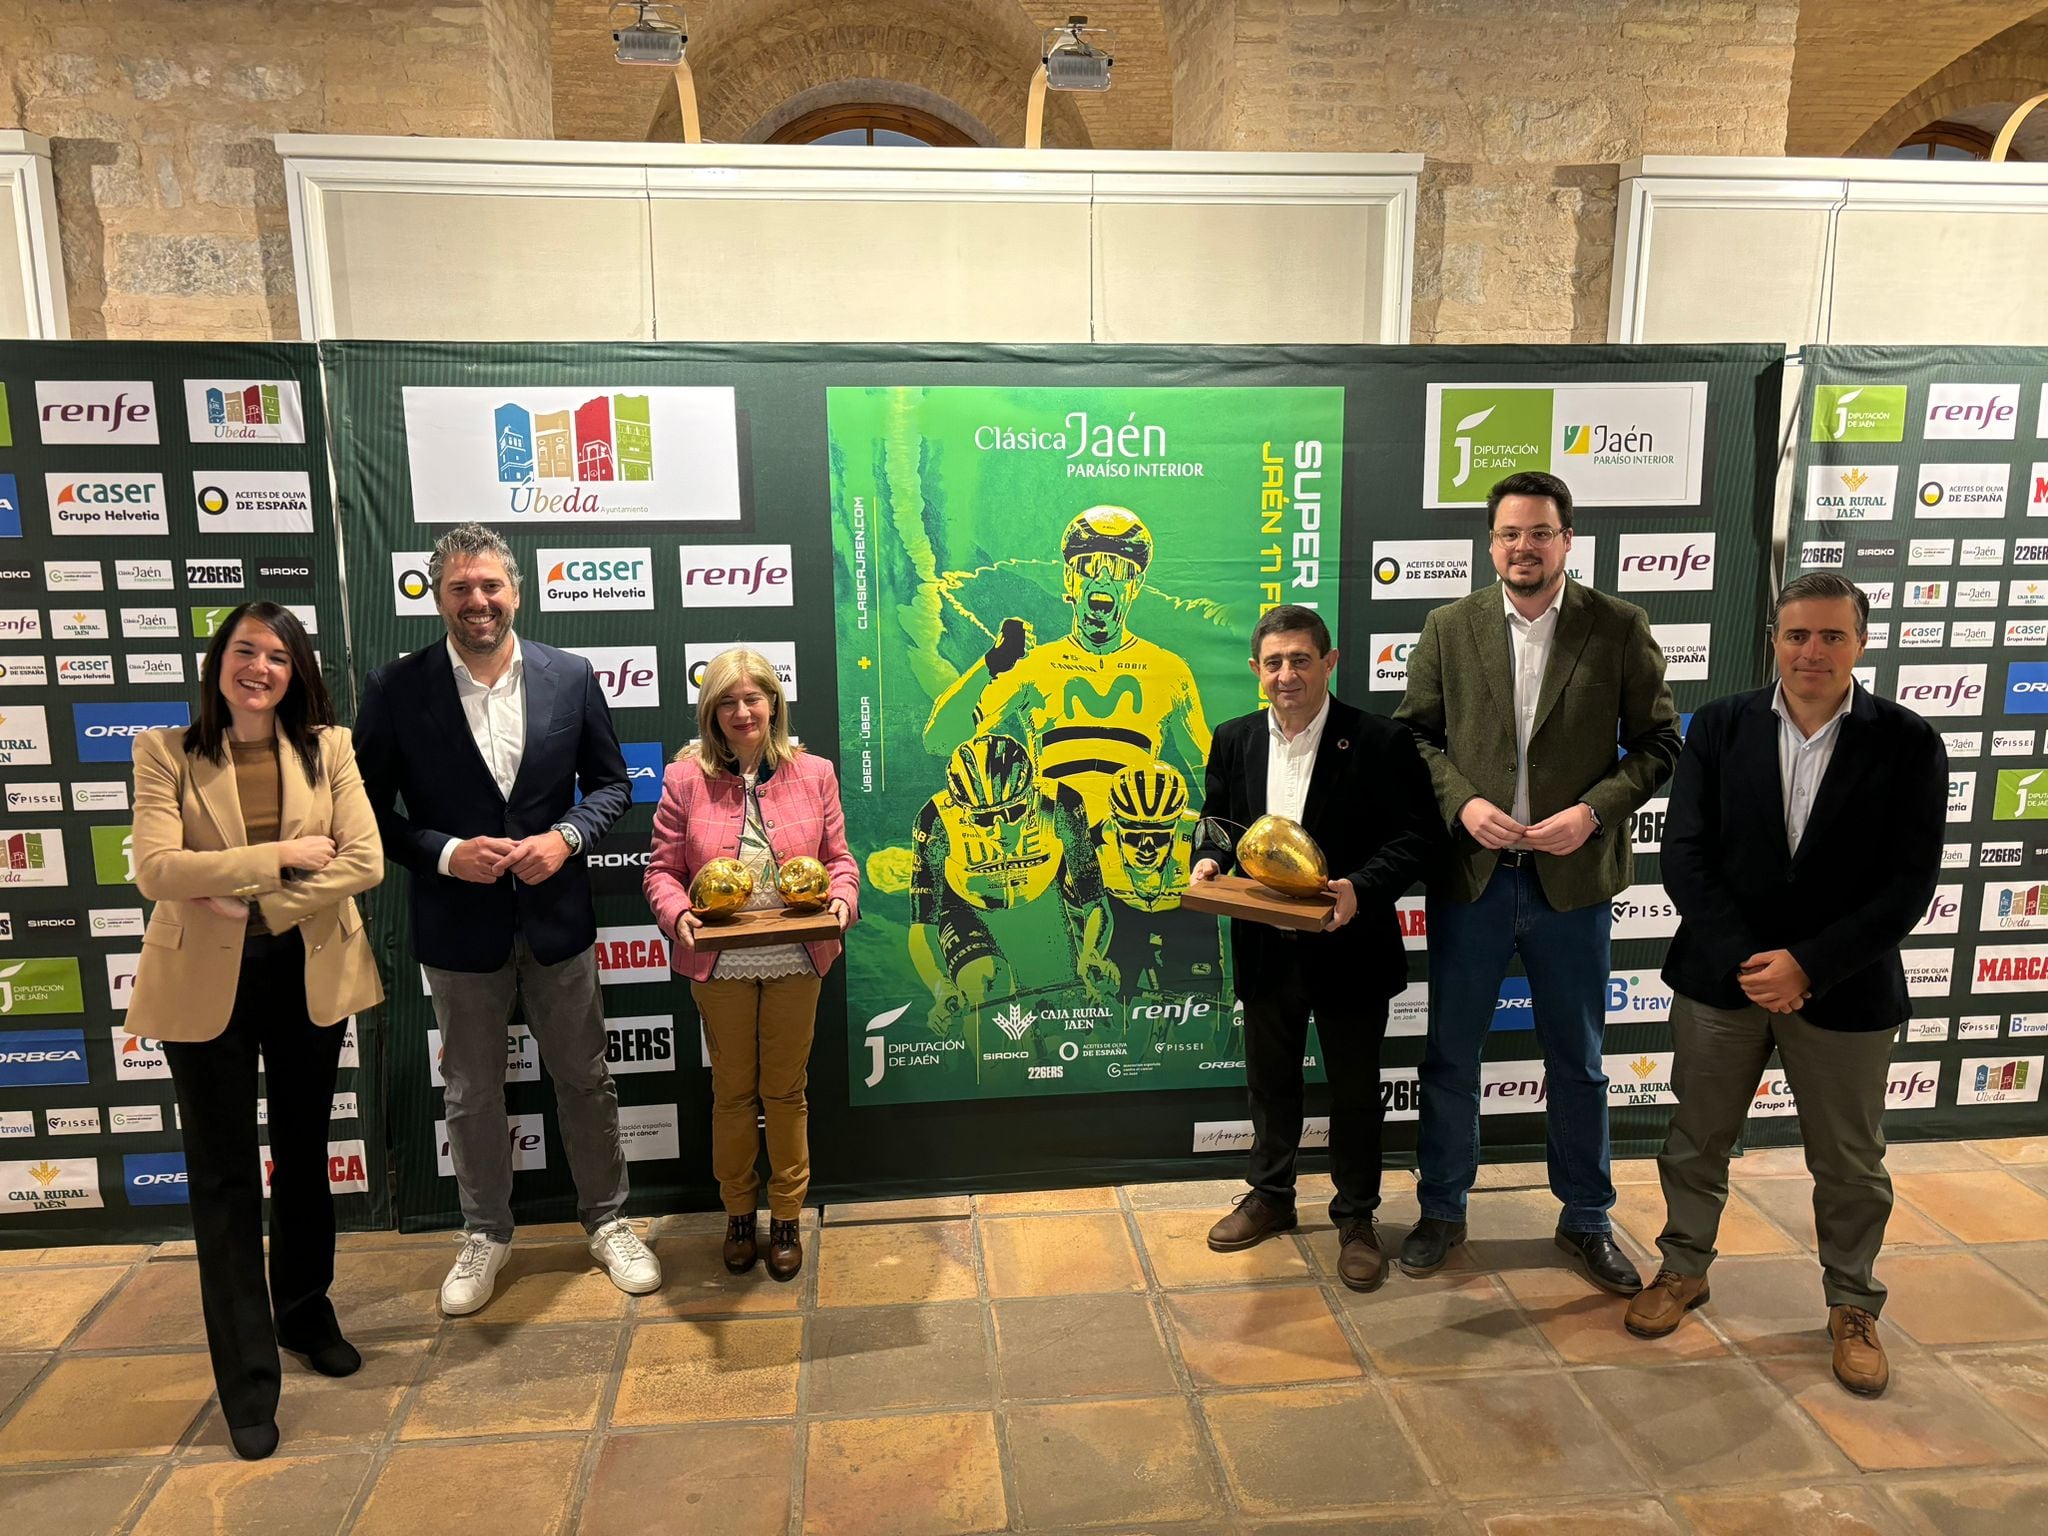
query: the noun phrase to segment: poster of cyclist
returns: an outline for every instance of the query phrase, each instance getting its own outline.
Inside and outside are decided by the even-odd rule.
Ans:
[[[1242,1081],[1242,1036],[1232,1006],[1222,925],[1181,908],[1213,723],[1258,706],[1246,645],[1259,613],[1284,601],[1316,605],[1335,629],[1344,397],[1339,388],[1108,388],[878,387],[828,390],[844,808],[864,883],[863,922],[848,955],[851,1092],[855,1104],[1221,1085]]]

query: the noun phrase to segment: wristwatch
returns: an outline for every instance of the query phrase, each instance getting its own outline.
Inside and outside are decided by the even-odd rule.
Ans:
[[[562,836],[572,857],[581,853],[583,845],[583,838],[579,829],[572,823],[565,821],[554,825],[552,830]]]
[[[1592,820],[1594,837],[1600,836],[1604,831],[1604,826],[1598,811],[1586,802],[1579,802],[1586,805]]]

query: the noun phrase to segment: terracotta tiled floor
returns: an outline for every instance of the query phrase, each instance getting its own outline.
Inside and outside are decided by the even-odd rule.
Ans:
[[[1874,1403],[1850,1397],[1829,1376],[1808,1182],[1796,1149],[1740,1161],[1711,1301],[1661,1343],[1630,1338],[1617,1303],[1578,1277],[1548,1240],[1555,1213],[1539,1167],[1489,1166],[1472,1201],[1471,1238],[1441,1275],[1358,1296],[1337,1284],[1326,1178],[1303,1179],[1302,1229],[1239,1256],[1210,1254],[1202,1236],[1240,1187],[1229,1180],[836,1206],[808,1221],[806,1274],[790,1287],[722,1272],[717,1218],[678,1215],[650,1224],[668,1279],[656,1296],[624,1298],[593,1271],[572,1229],[525,1231],[492,1304],[475,1318],[442,1320],[434,1299],[453,1241],[382,1235],[344,1238],[334,1295],[367,1366],[348,1382],[318,1379],[287,1358],[280,1455],[257,1466],[233,1459],[211,1395],[188,1245],[0,1253],[0,1534],[28,1536],[429,1536],[474,1529],[496,1536],[938,1536],[991,1531],[1196,1536],[1315,1531],[1392,1536],[2031,1536],[2048,1522],[2048,1139],[1896,1149],[1893,1243],[1881,1265],[1895,1385]],[[1620,1240],[1646,1261],[1663,1212],[1652,1164],[1618,1166]],[[1384,1213],[1391,1242],[1414,1217],[1413,1177],[1389,1173]]]

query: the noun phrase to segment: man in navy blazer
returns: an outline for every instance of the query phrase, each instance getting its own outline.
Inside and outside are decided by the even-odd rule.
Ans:
[[[629,776],[604,697],[587,659],[513,635],[520,585],[517,561],[501,537],[484,525],[465,522],[441,536],[429,562],[429,577],[448,636],[372,673],[356,725],[357,755],[388,854],[411,873],[411,925],[415,955],[427,974],[441,1037],[447,1133],[467,1229],[464,1248],[440,1291],[448,1315],[475,1312],[489,1300],[512,1238],[512,1169],[504,1091],[508,1029],[517,1005],[555,1085],[560,1128],[592,1254],[621,1289],[641,1294],[660,1283],[657,1262],[621,1216],[628,1188],[594,952],[596,922],[584,854],[631,803]]]
[[[1894,1036],[1911,1011],[1899,946],[1927,912],[1938,878],[1947,807],[1948,758],[1938,732],[1917,714],[1858,688],[1852,674],[1866,644],[1868,600],[1860,589],[1836,573],[1809,573],[1781,590],[1773,631],[1778,684],[1713,702],[1695,714],[1671,787],[1662,850],[1663,880],[1682,918],[1662,972],[1672,989],[1673,1085],[1679,1104],[1658,1162],[1667,1208],[1661,1273],[1628,1307],[1626,1327],[1641,1338],[1666,1335],[1709,1296],[1707,1274],[1726,1197],[1728,1160],[1774,1046],[1794,1097],[1809,1169],[1835,1376],[1853,1393],[1877,1395],[1890,1374],[1875,1323],[1887,1293],[1873,1272],[1893,1200],[1881,1129]]]
[[[1432,786],[1411,734],[1398,723],[1348,706],[1328,692],[1338,655],[1322,617],[1307,607],[1285,604],[1262,615],[1253,632],[1251,667],[1271,705],[1218,727],[1207,764],[1205,798],[1191,879],[1206,881],[1231,866],[1235,855],[1209,817],[1242,829],[1269,812],[1299,821],[1326,854],[1336,908],[1322,934],[1231,920],[1234,987],[1243,1007],[1243,1043],[1253,1134],[1248,1191],[1208,1234],[1211,1249],[1240,1251],[1296,1225],[1295,1176],[1304,1107],[1304,1053],[1311,1014],[1317,1026],[1330,1093],[1331,1218],[1339,1230],[1339,1276],[1352,1290],[1373,1290],[1385,1279],[1386,1259],[1373,1223],[1380,1198],[1383,1114],[1378,1062],[1392,997],[1407,985],[1407,959],[1394,907],[1443,842]]]

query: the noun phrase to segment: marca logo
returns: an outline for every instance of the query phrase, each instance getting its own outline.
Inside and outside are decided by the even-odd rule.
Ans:
[[[1611,937],[1617,939],[1670,937],[1676,933],[1680,921],[1678,911],[1662,885],[1631,885],[1615,897],[1611,904],[1612,926]]]
[[[368,1193],[367,1145],[360,1139],[328,1143],[328,1161],[327,1174],[330,1194]],[[274,1164],[271,1148],[265,1145],[258,1149],[265,1197],[269,1196]],[[437,1122],[437,1138],[444,1160],[447,1156],[445,1122]],[[521,1136],[516,1131],[513,1136],[514,1168],[529,1166],[520,1162]],[[523,1116],[516,1119],[539,1121],[539,1116]],[[530,1166],[546,1166],[543,1160]]]
[[[1982,892],[1979,927],[1982,932],[2048,930],[2048,906],[2043,905],[2044,886],[2038,882],[2022,884],[1992,882]]]
[[[1925,717],[1934,718],[1982,715],[1987,667],[1983,664],[1916,664],[1900,666],[1895,694],[1896,701]]]
[[[736,643],[763,656],[774,669],[788,700],[794,702],[798,697],[797,651],[793,642],[771,641],[752,642],[743,640],[736,642],[707,642],[685,644],[686,701],[693,705],[698,702],[699,688],[706,667],[712,659]]]
[[[0,687],[45,686],[48,681],[46,660],[39,656],[0,656]]]
[[[153,385],[147,381],[37,381],[36,390],[42,442],[49,444],[155,443],[159,442]]]
[[[78,961],[72,956],[17,961],[0,966],[0,1015],[24,1016],[83,1013],[83,988]]]
[[[193,473],[193,489],[201,534],[268,532],[311,534],[314,530],[312,494],[308,474],[298,471],[238,471],[204,470]]]
[[[1652,625],[1652,635],[1665,657],[1665,676],[1670,681],[1706,680],[1709,675],[1711,635],[1712,625],[1705,623]]]
[[[1625,534],[1620,537],[1619,590],[1711,590],[1713,583],[1715,535],[1709,532],[1669,534]]]
[[[660,701],[657,651],[651,645],[644,647],[569,647],[570,652],[583,657],[591,663],[600,687],[612,708],[657,707]]]
[[[62,686],[83,685],[113,685],[113,658],[109,655],[91,656],[65,656],[59,658],[57,682]]]
[[[1913,937],[1923,937],[1957,933],[1959,927],[1962,899],[1962,885],[1939,885],[1928,908],[1911,932]]]
[[[1930,386],[1929,400],[1923,424],[1923,436],[1928,439],[2013,440],[2016,435],[2021,389],[2019,384],[1973,384],[1937,383]]]
[[[2043,1056],[2014,1056],[1964,1059],[1960,1064],[1956,1104],[1969,1105],[2039,1102]]]
[[[169,531],[164,481],[161,474],[111,474],[73,475],[51,473],[44,475],[53,535],[99,535],[114,534],[167,535]]]
[[[1947,811],[1946,820],[1951,823],[1966,821],[1970,819],[1973,813],[1976,777],[1974,773],[1951,773],[1948,779]]]
[[[784,544],[683,546],[679,551],[683,603],[686,608],[781,606],[793,605],[791,546]]]
[[[2048,819],[2048,769],[1999,769],[1994,802],[1993,819],[1999,821]]]
[[[128,1202],[133,1206],[189,1203],[188,1178],[184,1153],[124,1154],[123,1173]]]
[[[612,1075],[674,1071],[676,1064],[673,1015],[651,1015],[607,1019],[605,1023],[607,1038],[606,1060]]]
[[[424,551],[392,552],[390,557],[393,583],[394,612],[399,616],[436,616],[437,610],[428,574],[429,554]]]
[[[1669,797],[1659,797],[1644,803],[1631,817],[1631,840],[1634,851],[1639,854],[1659,853],[1669,805]]]
[[[1424,426],[1430,450],[1425,467],[1425,506],[1440,509],[1483,504],[1488,490],[1501,476],[1524,470],[1556,470],[1570,478],[1579,506],[1677,506],[1698,504],[1708,388],[1702,381],[1648,384],[1429,385]]]
[[[1845,544],[1841,541],[1810,541],[1803,546],[1800,552],[1800,565],[1806,569],[1841,569],[1845,562]]]
[[[1902,442],[1907,418],[1907,386],[1844,384],[1815,386],[1810,437],[1815,442]]]
[[[1916,497],[1919,518],[2002,518],[2005,514],[2011,466],[2004,464],[1923,463],[1920,467]]]
[[[10,1030],[0,1033],[0,1087],[57,1086],[83,1085],[90,1081],[82,1029]]]
[[[622,744],[621,750],[626,761],[632,793],[632,802],[651,804],[659,801],[666,765],[662,744],[658,742],[631,742]]]
[[[1982,946],[1975,952],[1971,977],[1973,990],[1980,993],[2017,992],[2048,988],[2048,946]]]
[[[189,439],[193,442],[265,442],[298,444],[305,442],[304,419],[298,382],[281,380],[186,379],[184,389]]]
[[[184,702],[159,703],[81,704],[73,706],[77,756],[83,762],[131,762],[133,737],[151,729],[187,727],[190,723],[189,710]]]
[[[1899,466],[1869,464],[1850,466],[1810,465],[1806,484],[1805,515],[1806,521],[1883,521],[1893,519]]]
[[[24,766],[47,765],[51,762],[45,706],[13,705],[0,709],[0,766]]]
[[[75,1159],[53,1159],[45,1157],[30,1161],[0,1162],[0,1207],[11,1213],[103,1208],[96,1159],[90,1157]]]
[[[1406,687],[1408,659],[1420,637],[1418,632],[1376,633],[1370,636],[1369,649],[1372,658],[1369,691],[1401,691]]]
[[[1442,599],[1464,595],[1472,589],[1472,546],[1462,539],[1375,541],[1372,546],[1372,598],[1401,598]]]
[[[403,392],[415,519],[422,522],[540,520],[735,521],[739,518],[735,393],[731,388],[649,388],[638,392],[553,388],[522,390],[511,400],[501,388],[405,388]]]
[[[188,559],[184,563],[184,578],[187,588],[241,588],[244,584],[244,565],[241,559]]]
[[[2048,462],[2037,461],[2030,465],[2027,476],[2027,515],[2031,517],[2048,517]]]
[[[1412,951],[1422,951],[1427,949],[1427,920],[1425,898],[1418,896],[1406,896],[1397,899],[1395,906],[1397,922],[1405,949]]]
[[[658,927],[650,924],[618,927],[600,927],[594,947],[602,985],[670,980],[669,954],[667,944]]]
[[[544,1169],[547,1165],[543,1116],[539,1114],[515,1114],[507,1117],[509,1148],[514,1172]],[[455,1174],[445,1118],[435,1122],[435,1134],[438,1151],[437,1166],[441,1177],[453,1178]]]
[[[541,580],[541,611],[605,611],[617,609],[640,610],[654,608],[650,549],[566,549],[542,547],[535,556]]]

